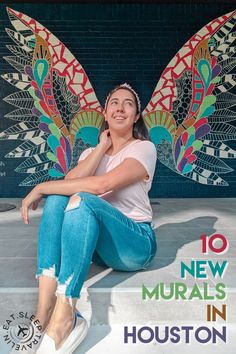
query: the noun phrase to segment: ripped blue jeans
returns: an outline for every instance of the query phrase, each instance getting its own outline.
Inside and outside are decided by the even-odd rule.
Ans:
[[[109,267],[119,271],[135,271],[147,268],[149,264],[156,254],[157,246],[155,234],[150,223],[139,223],[134,221],[126,216],[106,201],[93,194],[81,192],[75,195],[80,197],[76,203],[69,203],[69,197],[60,195],[51,195],[47,197],[39,229],[37,254],[38,260],[37,278],[41,275],[47,275],[56,278],[58,283],[56,294],[63,295],[69,299],[71,304],[72,298],[80,298],[80,292],[88,272],[91,261],[101,266]]]

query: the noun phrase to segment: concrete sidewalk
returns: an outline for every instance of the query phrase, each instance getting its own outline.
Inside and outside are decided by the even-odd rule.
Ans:
[[[131,324],[139,326],[169,325],[198,325],[206,326],[215,324],[206,321],[206,308],[208,303],[213,304],[220,309],[223,302],[227,305],[227,321],[217,320],[217,325],[228,325],[228,335],[227,354],[235,353],[236,347],[236,280],[235,276],[236,264],[236,199],[223,198],[221,199],[164,199],[152,200],[155,230],[158,242],[158,251],[154,260],[149,268],[140,272],[118,272],[92,264],[77,305],[90,324],[89,334],[76,352],[93,354],[102,353],[142,353],[146,354],[159,353],[163,354],[182,353],[225,353],[226,344],[206,346],[201,344],[175,344],[169,343],[165,345],[155,344],[124,344],[123,337],[124,326]],[[37,298],[37,283],[35,279],[36,263],[37,230],[42,210],[42,206],[36,211],[30,213],[30,225],[24,225],[21,220],[19,211],[20,199],[0,199],[0,203],[12,203],[17,205],[17,209],[0,213],[0,324],[4,323],[10,314],[24,311],[34,314]],[[213,302],[196,300],[190,301],[142,300],[141,288],[143,284],[151,290],[162,281],[167,287],[170,283],[184,282],[188,287],[190,291],[196,282],[202,290],[204,280],[209,284],[211,293],[215,294],[215,283],[223,282],[227,287],[227,299],[223,301],[218,300]],[[192,260],[210,260],[214,263],[225,260],[229,263],[222,279],[213,277],[208,267],[209,279],[195,279],[189,276],[183,280],[180,275],[180,266],[182,261],[189,265]],[[208,236],[218,233],[227,236],[229,247],[226,253],[218,255],[211,252],[207,255],[202,254],[200,237],[203,233]],[[0,354],[10,353],[10,349],[0,336]]]

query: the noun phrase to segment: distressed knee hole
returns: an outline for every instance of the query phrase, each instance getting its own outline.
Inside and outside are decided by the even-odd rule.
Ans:
[[[76,208],[79,207],[81,201],[81,197],[77,194],[75,194],[71,196],[69,200],[68,204],[65,210],[65,212]]]

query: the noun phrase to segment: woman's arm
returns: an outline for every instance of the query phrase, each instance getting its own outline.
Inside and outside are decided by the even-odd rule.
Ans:
[[[66,180],[71,179],[85,177],[89,176],[93,176],[101,160],[105,153],[111,145],[111,140],[109,136],[108,137],[109,130],[105,130],[101,135],[99,144],[98,144],[92,152],[83,160],[78,162],[78,165],[68,172],[64,179]]]
[[[34,187],[42,194],[48,195],[53,194],[57,194],[69,196],[81,191],[90,193],[98,195],[104,193],[103,180],[103,176],[87,176],[89,177],[75,178],[71,179],[54,181],[44,182]]]
[[[31,206],[34,211],[37,207],[44,194],[48,195],[55,194],[65,195],[69,196],[79,192],[88,192],[94,194],[102,194],[107,192],[107,191],[119,189],[143,179],[147,176],[147,172],[144,166],[140,162],[133,158],[127,158],[122,163],[106,174],[99,176],[91,176],[82,178],[78,178],[66,180],[52,181],[42,183],[38,185],[23,199],[22,203],[21,212],[22,218],[27,225],[29,223],[28,214],[28,210]]]
[[[105,193],[111,190],[116,190],[136,182],[145,178],[147,174],[145,167],[138,161],[132,158],[126,159],[119,165],[109,172],[103,175],[99,176],[90,176],[82,178],[76,178],[68,180],[52,181],[46,182],[39,184],[36,188],[40,194],[56,194],[67,195],[69,196],[81,191],[86,192],[92,193],[97,195]]]

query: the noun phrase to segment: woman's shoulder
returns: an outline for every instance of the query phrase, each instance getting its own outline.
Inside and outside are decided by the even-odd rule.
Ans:
[[[94,149],[93,147],[89,147],[87,148],[81,153],[79,157],[79,161],[81,161],[85,159]]]
[[[93,151],[94,147],[89,146],[91,147],[85,147],[87,148],[83,151]]]
[[[143,140],[137,139],[140,145],[154,147],[155,149],[155,146],[153,142],[149,140]]]
[[[137,144],[134,144],[134,148],[147,150],[151,152],[154,151],[156,151],[156,148],[154,144],[149,140],[144,140],[138,139],[136,140]]]
[[[126,156],[128,156],[132,155],[142,157],[143,155],[143,158],[148,158],[148,159],[152,156],[155,161],[156,157],[156,148],[154,144],[151,141],[147,140],[136,139],[126,148],[124,152]]]

